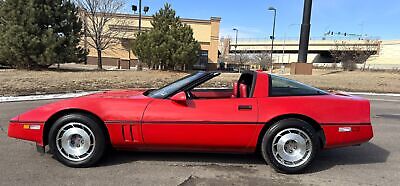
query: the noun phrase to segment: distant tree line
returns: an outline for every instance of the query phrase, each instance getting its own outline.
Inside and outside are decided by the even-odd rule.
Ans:
[[[273,61],[271,57],[271,51],[267,51],[251,52],[246,50],[235,54],[230,54],[220,59],[220,61],[222,61],[225,63],[231,64],[235,64],[237,67],[240,72],[242,69],[246,69],[246,66],[252,65],[256,65],[256,67],[262,70],[269,70]]]

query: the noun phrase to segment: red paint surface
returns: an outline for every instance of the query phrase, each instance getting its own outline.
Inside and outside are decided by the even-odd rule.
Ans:
[[[8,130],[8,136],[11,137],[26,140],[35,142],[39,145],[43,146],[42,133],[43,135],[43,123],[39,123],[15,122],[10,122]],[[38,130],[28,129],[24,129],[23,126],[24,124],[35,125],[40,125],[40,129]]]
[[[192,93],[198,98],[216,99],[219,98],[230,98],[232,95],[232,91],[233,90],[229,89],[214,91],[202,91],[201,89],[199,90],[193,91]]]
[[[145,145],[156,146],[164,145],[177,147],[182,146],[204,147],[215,148],[223,147],[236,149],[241,148],[246,148],[252,138],[255,134],[257,126],[257,100],[253,98],[242,99],[238,98],[225,98],[227,99],[199,100],[189,100],[185,105],[179,104],[169,100],[154,100],[148,107],[144,115],[142,127]],[[251,110],[238,110],[239,105],[249,105],[254,108]]]
[[[91,113],[99,117],[105,124],[113,146],[117,148],[129,149],[164,150],[214,151],[233,152],[253,152],[256,148],[259,137],[264,126],[271,125],[270,121],[276,118],[284,116],[297,117],[307,117],[321,125],[326,139],[325,148],[329,148],[352,145],[362,143],[371,139],[373,135],[370,118],[370,108],[369,101],[359,97],[340,95],[279,97],[268,97],[269,78],[266,73],[257,72],[257,78],[252,98],[238,98],[234,96],[232,91],[210,90],[205,91],[197,90],[192,93],[200,99],[177,102],[167,99],[154,99],[142,95],[142,91],[133,90],[113,91],[96,94],[57,102],[34,109],[13,118],[10,124],[8,133],[11,137],[33,141],[43,146],[47,142],[43,141],[43,127],[50,127],[51,123],[45,123],[55,114],[66,110],[75,111],[80,110]],[[40,130],[23,129],[23,122],[34,122],[42,124]],[[340,133],[337,127],[348,126],[354,127],[353,132]]]
[[[368,125],[325,125],[322,127],[325,133],[326,139],[326,148],[330,148],[347,146],[360,144],[364,142],[368,141],[373,137],[373,133],[372,126],[367,124]],[[350,127],[352,128],[352,132],[339,132],[339,127]]]

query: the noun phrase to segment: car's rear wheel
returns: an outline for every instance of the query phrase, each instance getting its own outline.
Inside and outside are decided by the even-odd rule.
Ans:
[[[314,158],[320,147],[319,140],[314,128],[311,125],[304,121],[299,119],[284,119],[273,124],[264,135],[261,146],[262,154],[267,163],[278,172],[285,173],[299,173],[309,166]]]
[[[49,143],[50,149],[58,161],[66,165],[72,167],[87,167],[91,166],[99,161],[103,155],[106,147],[104,130],[103,132],[99,125],[99,121],[91,117],[80,114],[70,114],[60,118],[51,126],[49,133]]]

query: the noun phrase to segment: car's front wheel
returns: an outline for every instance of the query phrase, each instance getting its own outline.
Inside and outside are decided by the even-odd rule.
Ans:
[[[278,172],[285,173],[298,173],[304,171],[304,169],[310,165],[316,154],[319,149],[319,140],[313,127],[305,121],[297,119],[284,119],[273,124],[264,135],[261,146],[262,155],[268,164]]]
[[[49,143],[50,149],[56,158],[58,160],[64,164],[71,167],[87,167],[91,166],[100,160],[104,153],[106,145],[105,144],[105,134],[99,126],[99,121],[91,117],[80,114],[70,114],[60,118],[51,126],[49,133]]]

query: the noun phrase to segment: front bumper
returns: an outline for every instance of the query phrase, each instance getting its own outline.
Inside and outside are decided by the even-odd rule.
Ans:
[[[38,146],[44,146],[43,139],[43,133],[44,123],[42,122],[26,122],[14,121],[10,121],[8,131],[8,136],[10,137],[36,142]]]
[[[373,130],[371,124],[358,124],[356,125],[323,125],[322,128],[324,132],[326,140],[325,147],[323,148],[332,148],[348,146],[354,145],[358,145],[369,141],[373,136]]]

